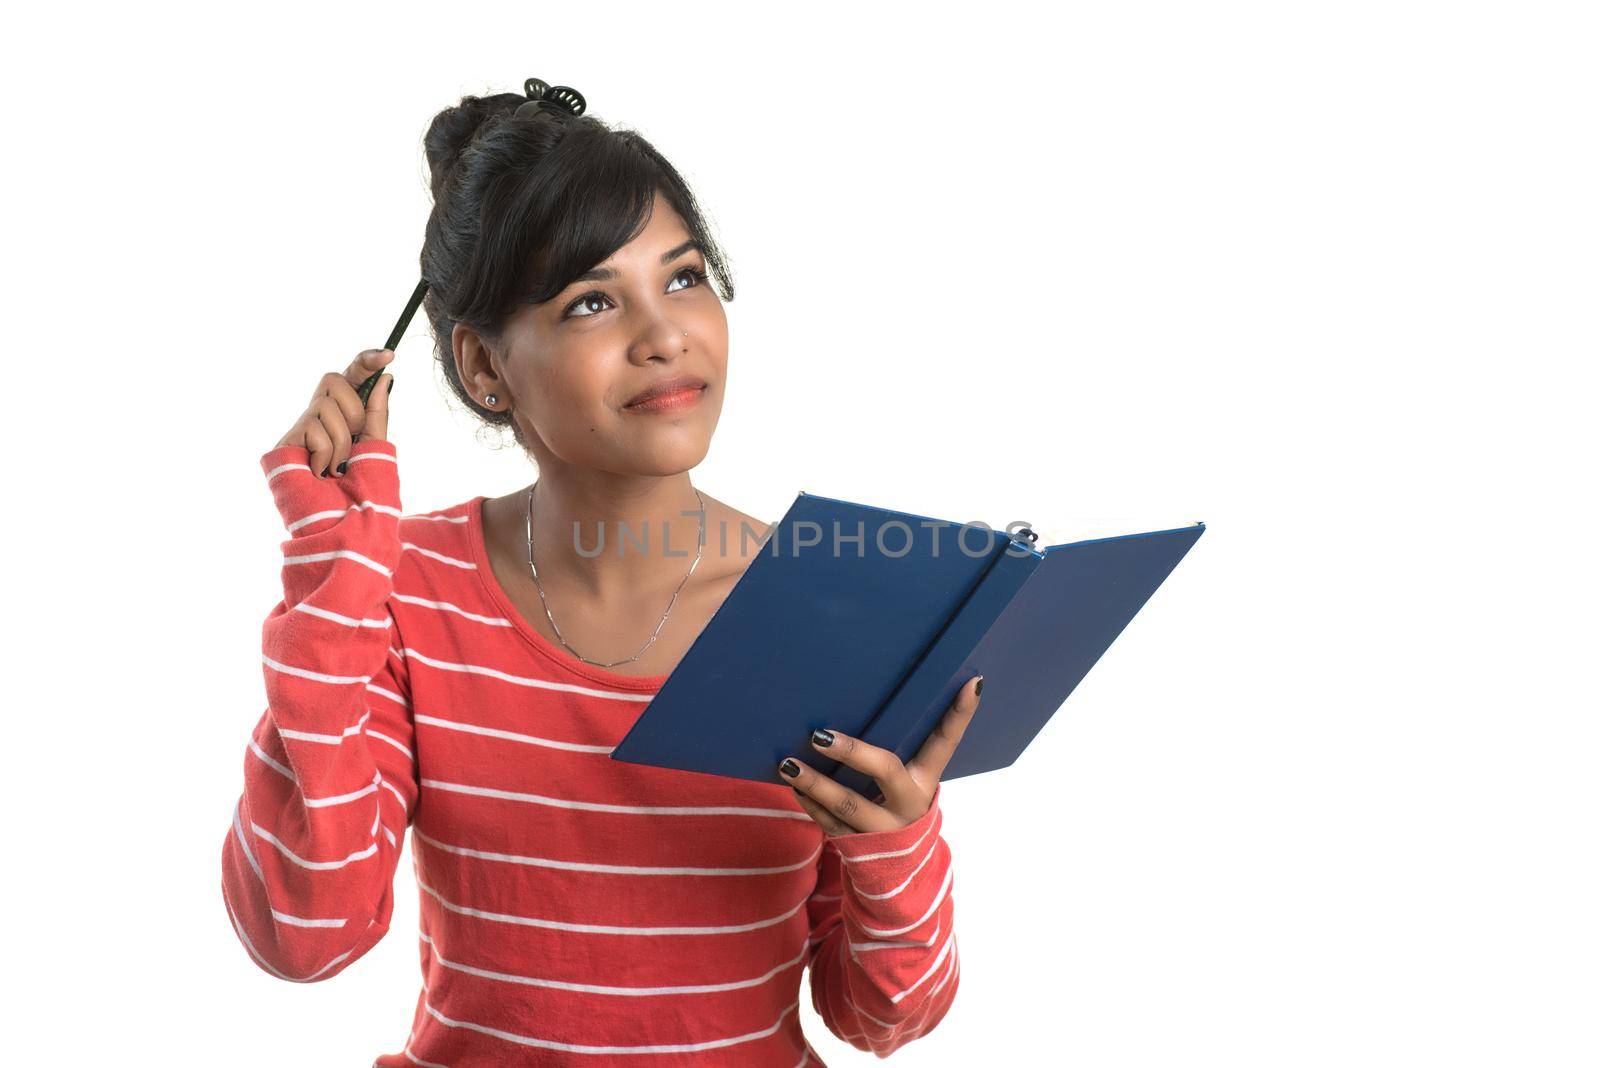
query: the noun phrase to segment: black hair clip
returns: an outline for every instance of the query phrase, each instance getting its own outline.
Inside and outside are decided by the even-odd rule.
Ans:
[[[528,78],[525,82],[525,93],[529,100],[518,106],[514,113],[515,117],[535,117],[543,109],[566,111],[573,115],[582,115],[586,108],[585,98],[577,90],[567,86],[553,86],[537,78]]]

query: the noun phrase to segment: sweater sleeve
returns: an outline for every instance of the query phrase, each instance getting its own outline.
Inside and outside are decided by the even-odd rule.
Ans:
[[[304,446],[277,446],[260,461],[289,538],[281,543],[283,597],[262,624],[262,660],[267,702],[243,753],[243,787],[222,847],[222,895],[234,931],[253,960],[266,972],[281,979],[305,983],[331,978],[369,950],[387,931],[392,914],[394,873],[418,795],[407,666],[389,603],[393,573],[401,558],[399,481],[394,443],[367,439],[353,445],[346,476],[322,480],[311,473]]]
[[[811,992],[814,1007],[830,1030],[853,1047],[884,1057],[932,1029],[949,1012],[958,984],[959,964],[953,926],[953,871],[949,846],[942,837],[938,785],[926,813],[908,826],[888,831],[849,834],[827,838],[821,861],[817,887],[807,904],[812,931]]]

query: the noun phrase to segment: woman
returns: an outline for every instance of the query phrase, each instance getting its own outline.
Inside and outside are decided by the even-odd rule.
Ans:
[[[705,457],[721,410],[727,367],[727,267],[680,175],[641,137],[584,116],[579,94],[530,79],[526,93],[466,98],[434,117],[425,139],[435,201],[420,257],[437,357],[449,386],[486,424],[509,426],[538,469],[527,490],[402,516],[396,447],[387,437],[391,374],[364,401],[356,389],[394,357],[372,349],[321,379],[309,406],[261,463],[285,524],[283,598],[263,625],[267,704],[245,754],[244,786],[223,851],[223,890],[231,923],[253,960],[274,976],[304,983],[333,977],[372,947],[390,926],[394,872],[408,825],[420,895],[422,987],[404,1049],[376,1065],[632,1063],[793,1067],[820,1063],[800,1030],[797,993],[808,963],[814,1008],[840,1039],[882,1056],[932,1029],[950,1008],[958,983],[950,851],[939,832],[938,779],[976,706],[980,678],[965,688],[924,750],[910,763],[841,734],[813,738],[817,750],[874,776],[882,792],[872,801],[814,773],[798,754],[769,785],[615,761],[608,756],[754,558],[767,525],[696,489],[688,473]],[[613,541],[625,523],[633,551],[592,552],[598,537]]]

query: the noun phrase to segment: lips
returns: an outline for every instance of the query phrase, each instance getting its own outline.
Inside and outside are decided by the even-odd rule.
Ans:
[[[650,401],[654,398],[686,390],[701,390],[706,384],[704,380],[694,376],[677,376],[654,384],[633,397],[626,403],[625,407],[633,407]]]

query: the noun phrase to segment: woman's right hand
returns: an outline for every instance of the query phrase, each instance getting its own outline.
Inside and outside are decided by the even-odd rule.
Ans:
[[[364,350],[343,372],[328,372],[322,378],[306,410],[278,443],[278,447],[289,445],[303,446],[310,453],[309,468],[322,479],[331,473],[340,474],[339,467],[347,460],[356,436],[386,441],[389,392],[392,387],[392,375],[385,374],[374,387],[364,406],[357,391],[359,386],[394,357],[394,351],[386,349]]]

